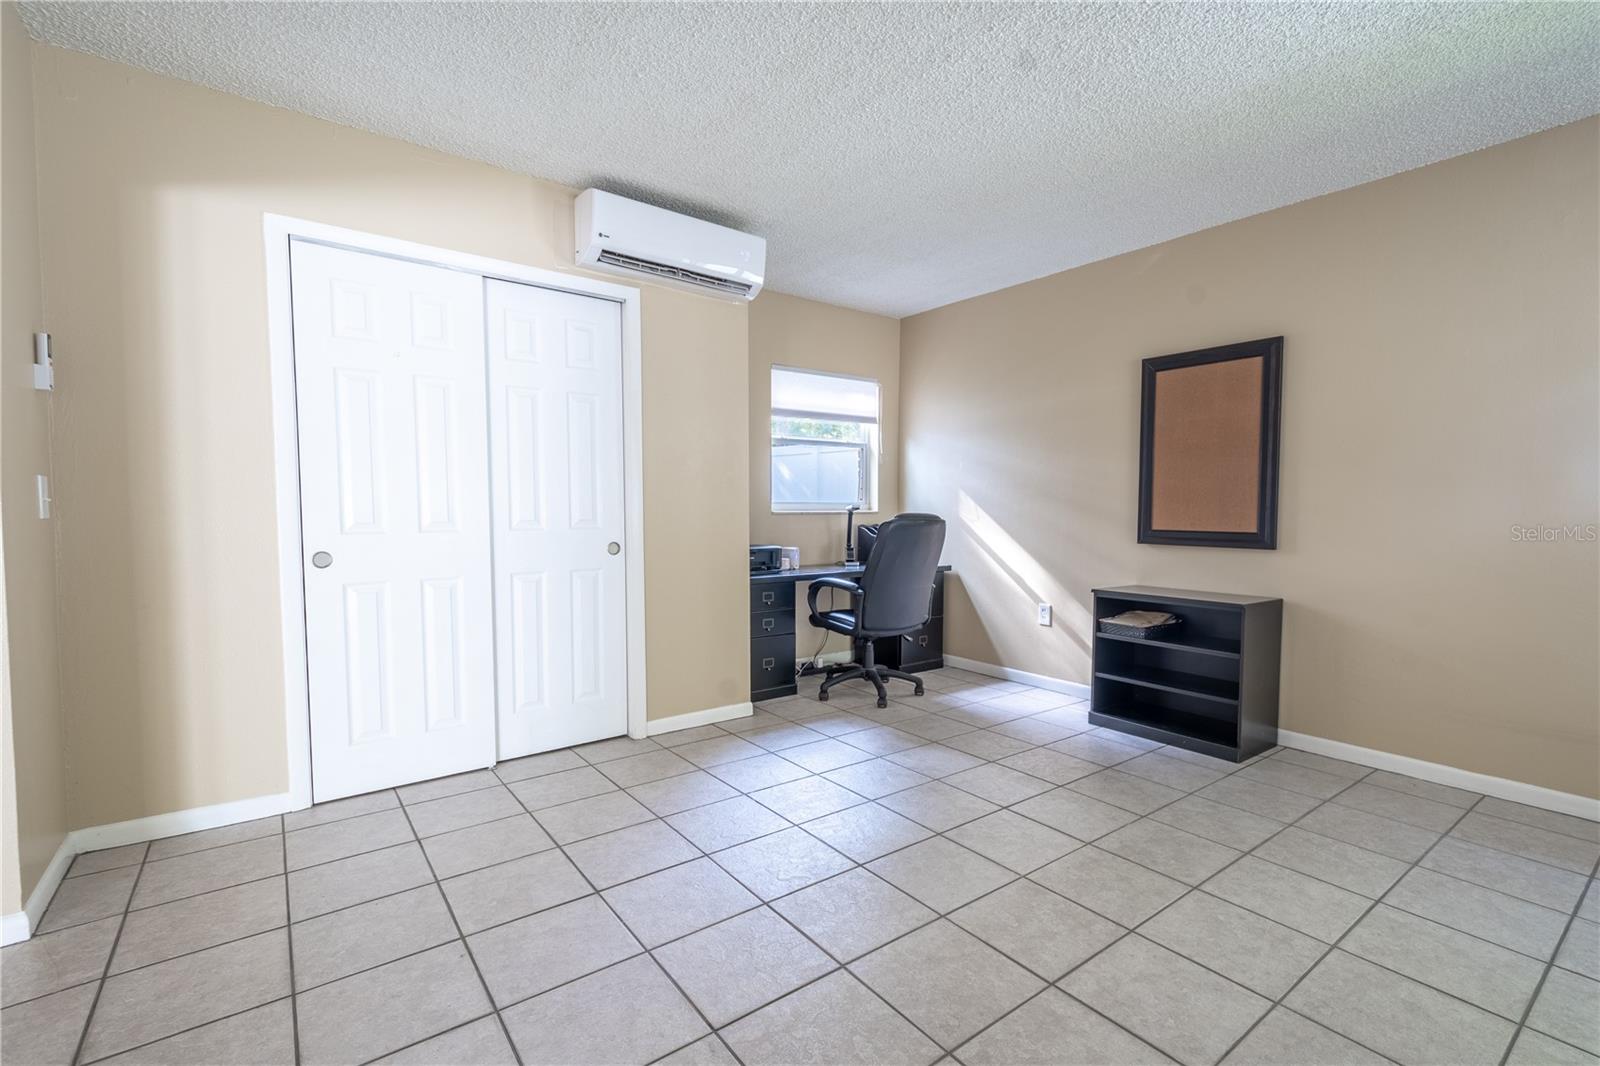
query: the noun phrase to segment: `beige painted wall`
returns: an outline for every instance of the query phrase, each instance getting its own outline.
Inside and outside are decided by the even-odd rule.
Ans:
[[[771,368],[775,365],[875,378],[880,384],[882,449],[877,511],[857,513],[857,522],[879,522],[900,512],[900,401],[899,396],[900,320],[768,291],[763,292],[751,305],[749,319],[749,472],[750,542],[800,547],[802,563],[833,562],[843,557],[845,517],[841,514],[774,513],[770,507]],[[847,638],[812,628],[806,620],[803,584],[797,604],[797,652],[802,656],[814,655],[826,637],[829,651],[846,650]]]
[[[1600,795],[1600,701],[1596,672],[1600,548],[1593,542],[1518,543],[1511,527],[1597,523],[1597,370],[1600,348],[1600,119],[1589,120],[912,317],[901,322],[905,495],[909,506],[958,516],[947,551],[962,586],[948,606],[948,647],[956,654],[1082,682],[1088,679],[1091,587],[1136,582],[1282,596],[1286,602],[1281,723],[1284,728],[1589,796]],[[1135,542],[1140,359],[1280,333],[1286,337],[1280,548],[1272,552],[1139,545]],[[1056,604],[1057,626],[1043,630],[1034,623],[1035,599]]]
[[[61,696],[67,714],[72,824],[85,826],[282,791],[286,788],[262,214],[273,212],[543,267],[570,265],[571,190],[66,51],[35,46],[45,304],[60,350],[55,433],[60,540]],[[747,403],[747,307],[647,286],[643,302],[646,581],[649,715],[653,719],[747,700],[745,575],[740,551],[747,522],[746,423],[707,415]]]
[[[5,695],[9,756],[4,765],[6,811],[0,862],[0,913],[14,913],[31,892],[65,836],[67,826],[61,713],[58,705],[54,599],[56,574],[53,520],[40,520],[35,509],[35,475],[50,474],[50,395],[32,388],[32,332],[46,328],[41,302],[35,160],[32,47],[12,3],[0,4],[0,82],[0,131],[0,293],[0,499],[0,534],[4,541],[5,636],[9,667]]]

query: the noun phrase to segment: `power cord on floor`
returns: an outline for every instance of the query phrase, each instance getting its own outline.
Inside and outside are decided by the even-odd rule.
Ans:
[[[819,669],[820,665],[820,660],[826,648],[829,637],[828,631],[824,630],[819,644],[816,651],[803,664],[797,663],[796,668],[796,681],[807,672]],[[834,603],[835,589],[829,586],[828,591],[829,601],[826,609],[829,613],[834,610]]]

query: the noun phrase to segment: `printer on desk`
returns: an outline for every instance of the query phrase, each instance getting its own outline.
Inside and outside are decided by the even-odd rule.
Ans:
[[[760,573],[799,569],[799,549],[795,547],[788,547],[773,545],[750,545],[750,573]]]

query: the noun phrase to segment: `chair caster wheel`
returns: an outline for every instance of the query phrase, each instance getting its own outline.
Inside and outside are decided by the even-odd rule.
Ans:
[[[829,698],[829,694],[825,691],[821,691],[818,695],[819,701],[824,702],[828,702]]]
[[[924,688],[922,685],[918,685],[914,690],[914,695],[919,696],[924,695]]]
[[[879,698],[877,701],[877,707],[882,708],[887,708],[887,700],[884,698]]]

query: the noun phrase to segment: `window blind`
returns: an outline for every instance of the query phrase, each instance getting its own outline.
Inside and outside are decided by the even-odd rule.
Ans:
[[[777,417],[816,418],[876,424],[879,417],[879,385],[874,381],[852,377],[774,367],[771,372],[772,414]]]

